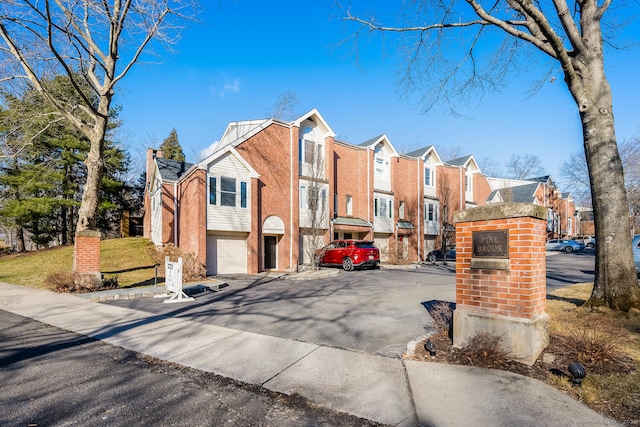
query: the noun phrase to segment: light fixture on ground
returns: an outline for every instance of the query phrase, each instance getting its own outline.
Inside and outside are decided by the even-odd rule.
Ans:
[[[576,362],[572,362],[568,367],[569,372],[572,376],[571,382],[575,385],[580,386],[582,379],[584,379],[586,375],[586,371],[582,364]]]
[[[431,357],[434,358],[436,354],[436,348],[434,343],[429,339],[428,339],[426,343],[424,345],[425,350],[428,351]]]

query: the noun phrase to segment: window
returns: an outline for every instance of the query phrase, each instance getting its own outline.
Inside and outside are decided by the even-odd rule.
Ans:
[[[240,198],[240,207],[242,208],[246,208],[247,206],[247,183],[245,182],[241,182],[240,185],[240,191],[241,189]]]
[[[352,196],[351,195],[347,195],[346,198],[346,215],[350,216],[353,215],[352,202]]]
[[[387,205],[384,200],[381,200],[379,206],[380,204],[379,215],[381,217],[386,217],[387,215]]]
[[[424,178],[425,182],[424,185],[427,186],[431,186],[431,172],[430,168],[426,167],[425,166],[424,174]]]
[[[300,187],[300,209],[306,209],[307,197],[306,185],[305,187],[304,185]]]
[[[389,217],[390,218],[394,217],[393,216],[392,214],[393,212],[393,208],[392,203],[393,203],[390,199],[388,203],[389,211],[388,209]]]
[[[221,206],[230,206],[232,207],[236,205],[236,180],[233,178],[229,178],[221,177],[220,188],[220,198]]]
[[[248,204],[248,182],[240,181],[239,192],[238,191],[236,178],[222,177],[209,177],[209,204],[222,206],[247,208]]]
[[[399,217],[400,219],[404,219],[405,215],[405,203],[404,201],[400,201],[399,208]]]
[[[374,201],[374,216],[378,217],[379,206],[379,202],[378,198],[375,198]]]
[[[428,220],[430,221],[434,221],[434,205],[432,204],[428,204]]]
[[[469,176],[467,175],[465,175],[465,191],[469,192]]]
[[[313,158],[314,154],[314,141],[304,140],[304,159],[305,163],[311,163],[311,159]]]
[[[217,203],[217,179],[214,177],[210,177],[209,180],[209,204],[214,205],[218,204]]]

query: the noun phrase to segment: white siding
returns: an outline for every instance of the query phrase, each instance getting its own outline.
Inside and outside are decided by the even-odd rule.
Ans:
[[[394,199],[392,195],[378,193],[374,193],[374,229],[376,232],[389,233],[394,233],[394,222],[393,213]],[[378,202],[377,215],[375,205],[377,199]],[[389,206],[389,202],[391,202],[391,206]]]
[[[234,155],[228,154],[219,158],[214,162],[208,165],[207,170],[207,230],[218,231],[243,232],[251,232],[251,183],[250,172]],[[220,192],[220,177],[236,179],[236,206],[220,206],[220,195],[218,194],[217,206],[209,204],[209,177],[217,177],[217,191]],[[247,182],[247,208],[240,207],[240,182]]]
[[[159,246],[163,244],[162,239],[162,189],[160,180],[157,179],[152,187],[154,192],[151,195],[151,239],[156,246]]]
[[[307,200],[306,199],[309,193],[309,189],[314,183],[308,180],[300,179],[300,192],[299,196],[300,200],[299,213],[299,224],[300,228],[312,228],[313,211],[308,208]],[[317,212],[316,220],[318,229],[328,229],[330,213],[329,210],[329,189],[328,184],[324,183],[314,184],[318,187],[320,192],[324,192],[324,210],[320,203],[319,207],[320,211]]]

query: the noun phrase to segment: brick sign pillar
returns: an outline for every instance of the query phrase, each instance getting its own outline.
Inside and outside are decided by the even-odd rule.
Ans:
[[[89,230],[77,231],[75,236],[74,253],[74,261],[73,270],[76,276],[75,280],[76,284],[82,284],[88,287],[94,287],[100,284],[101,279],[100,266],[100,232]]]
[[[545,252],[547,209],[537,205],[521,203],[502,203],[488,205],[456,212],[454,216],[456,227],[456,308],[454,312],[453,343],[456,348],[464,347],[472,337],[481,334],[489,334],[501,337],[501,345],[516,360],[531,365],[548,344],[548,316],[545,312],[546,304],[546,257]]]

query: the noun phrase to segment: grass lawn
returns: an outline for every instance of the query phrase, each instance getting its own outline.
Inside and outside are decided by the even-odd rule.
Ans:
[[[101,241],[101,271],[106,278],[117,277],[119,286],[126,287],[149,285],[154,284],[155,270],[154,263],[146,249],[152,243],[147,239],[136,237],[130,238],[109,239]],[[73,262],[73,246],[66,246],[26,253],[5,255],[0,258],[0,281],[14,284],[47,289],[54,287],[46,281],[47,276],[54,273],[71,271]]]

